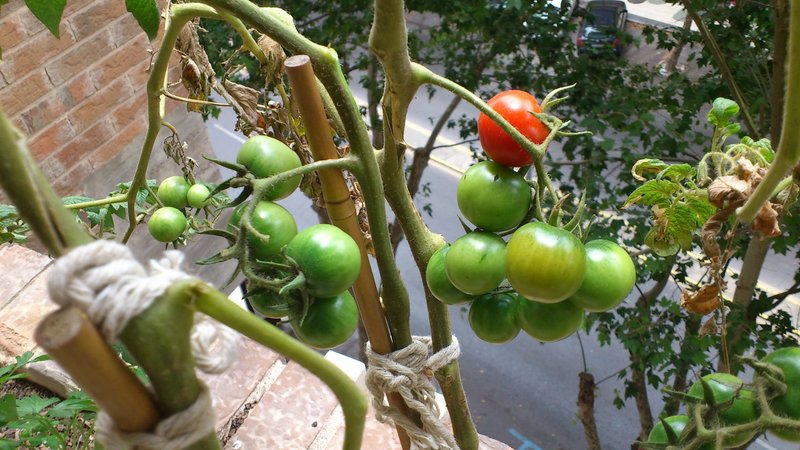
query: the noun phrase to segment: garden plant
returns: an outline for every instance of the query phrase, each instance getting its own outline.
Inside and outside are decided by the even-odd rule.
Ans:
[[[357,386],[313,349],[330,349],[348,340],[362,320],[369,344],[367,381],[378,416],[394,424],[403,448],[478,448],[478,437],[458,370],[458,341],[451,333],[448,305],[468,305],[469,326],[480,340],[501,345],[524,331],[531,339],[549,343],[595,327],[606,337],[617,330],[610,316],[635,287],[640,260],[657,259],[666,279],[680,254],[699,248],[706,277],[681,295],[680,306],[708,330],[720,323],[723,330],[709,346],[720,349],[719,372],[704,376],[690,387],[676,382],[667,396],[687,406],[685,416],[672,412],[643,430],[641,448],[729,448],[744,445],[767,430],[792,443],[800,440],[800,349],[786,345],[760,358],[742,356],[731,339],[744,340],[745,326],[727,335],[729,310],[724,297],[729,262],[748,242],[780,236],[800,194],[800,57],[800,6],[797,0],[775,2],[787,11],[785,84],[781,79],[778,136],[760,137],[738,88],[729,97],[708,98],[707,124],[714,131],[702,157],[692,163],[648,157],[630,161],[630,175],[639,183],[619,208],[648,207],[650,217],[640,250],[623,242],[634,230],[597,234],[611,228],[579,187],[545,165],[548,147],[555,139],[582,140],[591,135],[557,113],[582,82],[554,88],[539,101],[526,91],[509,88],[487,100],[410,58],[404,1],[378,0],[374,3],[368,44],[383,71],[382,119],[366,123],[349,88],[336,49],[308,39],[285,10],[241,0],[207,0],[167,4],[162,19],[156,1],[126,1],[127,7],[152,40],[163,29],[147,82],[148,128],[136,172],[103,199],[57,198],[26,148],[25,139],[0,110],[0,183],[15,206],[2,208],[1,241],[22,241],[28,227],[58,261],[50,282],[51,297],[63,307],[45,319],[37,331],[37,342],[72,375],[99,407],[98,438],[112,449],[123,442],[153,448],[219,449],[207,390],[195,375],[195,367],[218,373],[231,364],[239,333],[298,362],[325,382],[340,401],[347,422],[343,448],[360,449],[367,404]],[[439,86],[475,107],[477,120],[471,121],[483,153],[458,182],[457,199],[465,234],[451,243],[427,226],[412,199],[418,187],[405,176],[407,113],[416,93],[425,86]],[[190,160],[173,148],[180,132],[164,120],[164,103],[175,100],[185,102],[189,109],[206,113],[215,107],[234,107],[238,128],[247,138],[233,162],[207,158],[236,174],[216,185],[195,178]],[[125,245],[138,225],[146,226],[153,239],[178,248],[224,238],[229,247],[196,263],[205,265],[237,260],[236,274],[247,278],[249,303],[264,317],[289,322],[298,340],[230,302],[220,290],[180,271],[182,256],[172,251],[146,268],[134,260]],[[265,83],[257,90],[217,76],[199,40],[197,19],[220,23],[237,35]],[[409,295],[394,258],[399,231],[405,236],[425,287],[430,337],[411,336]],[[279,201],[298,189],[323,206],[330,222],[301,229]],[[146,177],[162,126],[176,134],[163,144],[176,163],[175,175],[159,181]],[[66,0],[26,4],[50,30],[57,30]],[[118,338],[146,373],[156,400],[105,341]],[[170,93],[169,60],[176,48],[180,53],[186,98]],[[592,428],[591,400],[578,399],[589,447],[598,448],[597,430]],[[432,374],[447,403],[453,434],[437,420]],[[211,335],[227,351],[213,359],[199,342]],[[581,394],[592,398],[593,379],[581,376]],[[752,368],[753,377],[745,381],[735,375],[744,364]],[[114,239],[114,216],[127,224]],[[396,217],[397,230],[387,222],[386,204]],[[224,98],[224,104],[208,100],[212,88]],[[375,259],[381,284],[376,284],[369,258]],[[273,92],[279,101],[263,101],[262,90]],[[235,199],[227,195],[229,187],[241,190]],[[75,356],[91,354],[94,366]],[[380,141],[370,138],[379,125]]]

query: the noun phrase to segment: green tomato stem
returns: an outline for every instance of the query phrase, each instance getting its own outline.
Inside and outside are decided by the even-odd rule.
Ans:
[[[71,210],[76,209],[83,209],[93,207],[125,202],[127,199],[127,194],[122,194],[111,197],[78,203],[71,204],[69,205],[65,205],[66,208]]]
[[[225,295],[200,281],[194,281],[186,290],[191,294],[197,309],[218,321],[236,330],[264,346],[272,349],[299,364],[321,379],[333,391],[340,403],[345,417],[345,425],[344,450],[360,450],[367,408],[367,400],[359,388],[348,376],[318,353],[293,339],[277,328],[258,318],[229,301]]]

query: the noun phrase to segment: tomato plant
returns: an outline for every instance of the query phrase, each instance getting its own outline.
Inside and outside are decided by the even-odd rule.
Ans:
[[[439,300],[446,304],[456,304],[465,303],[470,301],[475,297],[459,290],[453,284],[447,277],[445,266],[445,257],[450,248],[449,243],[436,251],[431,257],[426,268],[426,282],[432,294]]]
[[[689,417],[685,415],[675,415],[664,418],[663,421],[658,421],[651,430],[648,436],[647,443],[652,444],[678,444],[677,440],[672,442],[663,422],[668,426],[676,439],[680,437],[682,432],[689,422]]]
[[[557,303],[542,303],[521,298],[518,310],[518,319],[522,330],[532,337],[544,342],[552,342],[564,339],[574,333],[580,326],[583,320],[584,311],[569,300],[565,300]]]
[[[450,248],[445,256],[445,269],[447,277],[458,290],[473,295],[479,295],[487,293],[497,287],[505,277],[505,265],[504,261],[506,244],[500,236],[487,232],[471,232],[462,236],[452,243]]]
[[[532,196],[530,187],[522,175],[502,165],[492,161],[484,161],[472,165],[462,176],[457,186],[457,203],[462,214],[471,222],[483,230],[495,232],[507,230],[519,225],[525,217],[530,209]]]
[[[765,357],[763,361],[774,365],[778,367],[783,371],[784,379],[787,389],[786,393],[773,399],[771,403],[771,407],[775,413],[796,420],[800,420],[800,347],[789,347],[776,350]],[[795,430],[777,429],[773,429],[772,432],[783,439],[794,442],[800,442],[800,432]]]
[[[187,226],[187,219],[181,211],[173,207],[163,207],[156,210],[152,215],[148,221],[148,229],[152,237],[161,242],[172,242],[178,239],[183,233]]]
[[[726,373],[713,373],[702,377],[710,389],[714,405],[723,405],[730,401],[730,407],[719,412],[720,421],[723,426],[730,425],[737,425],[751,422],[757,419],[758,413],[753,391],[743,387],[744,383],[739,377]],[[735,447],[746,443],[754,436],[753,432],[739,433],[727,437],[724,441],[725,447]],[[702,383],[698,380],[687,390],[687,395],[702,401],[704,400],[704,391]]]
[[[159,185],[157,192],[157,196],[165,206],[173,207],[179,209],[187,207],[187,195],[190,189],[188,182],[181,176],[170,176],[162,181]]]
[[[309,345],[318,349],[328,349],[343,344],[355,331],[358,325],[358,309],[355,301],[347,290],[338,295],[330,297],[314,297],[305,317],[299,317],[291,321],[292,328],[299,338]]]
[[[584,246],[574,235],[567,231],[541,222],[534,222],[522,226],[514,232],[508,243],[505,262],[506,266],[506,275],[512,287],[526,299],[547,303],[557,303],[569,298],[578,290],[585,276],[586,270],[586,260]]]
[[[256,206],[249,220],[253,228],[260,233],[269,237],[265,242],[254,235],[249,238],[249,243],[257,259],[265,261],[274,261],[281,258],[281,250],[298,234],[297,225],[291,213],[282,206],[276,203],[268,201],[261,201]],[[231,215],[229,224],[235,226],[239,225],[244,209],[250,204],[246,202],[239,205]]]
[[[517,90],[510,90],[499,93],[488,101],[488,105],[502,116],[515,128],[532,141],[538,144],[543,142],[549,133],[548,128],[530,112],[542,112],[536,99],[529,93]],[[517,167],[530,165],[533,161],[532,156],[498,125],[489,117],[482,113],[478,117],[478,134],[482,148],[491,159],[506,166]]]
[[[244,166],[257,178],[266,178],[301,166],[301,160],[293,151],[282,142],[269,136],[258,135],[250,138],[242,145],[237,155],[236,161]],[[296,190],[300,183],[302,177],[298,176],[281,181],[267,191],[266,198],[270,200],[278,200],[286,197]]]
[[[251,294],[247,296],[247,300],[253,309],[265,317],[272,319],[279,319],[290,316],[294,311],[294,306],[298,301],[293,299],[288,296],[283,296],[271,291],[265,291]]]
[[[332,297],[350,288],[358,276],[361,266],[361,254],[357,244],[348,234],[333,225],[319,224],[307,228],[296,235],[288,244],[286,248],[286,256],[290,257],[299,267],[304,277],[308,291],[312,295],[316,297]]]
[[[623,301],[633,288],[636,281],[636,271],[632,259],[624,249],[614,242],[603,240],[594,240],[585,244],[586,258],[586,273],[584,279],[579,288],[571,297],[572,301],[579,306],[590,312],[602,312],[613,308]]]
[[[197,183],[192,185],[187,192],[187,199],[188,205],[194,208],[202,208],[206,206],[210,194],[210,190],[204,184]]]
[[[469,310],[469,325],[478,338],[484,341],[492,343],[504,343],[513,340],[519,333],[520,327],[517,321],[517,311],[519,300],[516,294],[511,293],[484,294],[473,301]]]

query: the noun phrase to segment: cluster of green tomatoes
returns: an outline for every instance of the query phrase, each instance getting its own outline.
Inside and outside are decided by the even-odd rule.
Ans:
[[[709,406],[708,422],[703,425],[710,429],[748,424],[758,419],[761,413],[755,392],[738,377],[727,373],[713,373],[703,377],[691,386],[686,393],[687,402],[687,414],[675,415],[664,418],[654,426],[648,437],[647,444],[682,445],[695,437],[693,424],[694,408],[701,404]],[[771,412],[777,416],[800,421],[800,347],[788,347],[776,350],[765,357],[761,362],[770,364],[780,371],[786,391],[782,393],[778,392],[769,402]],[[756,431],[730,433],[722,439],[723,448],[739,447],[749,442],[755,437]],[[800,430],[787,428],[771,428],[771,432],[780,438],[790,442],[800,442]],[[715,448],[715,442],[709,442],[700,446],[700,450],[710,450]]]
[[[299,187],[300,176],[279,181],[270,187],[261,200],[252,209],[248,223],[246,248],[247,254],[243,259],[248,268],[249,287],[246,298],[254,311],[267,318],[288,320],[298,337],[312,347],[323,349],[335,347],[345,342],[357,330],[358,314],[356,302],[348,291],[358,276],[361,266],[361,253],[359,247],[349,235],[335,226],[324,224],[314,225],[300,231],[292,214],[276,202],[289,196]],[[165,179],[158,188],[158,197],[166,205],[157,210],[149,220],[148,227],[154,238],[163,242],[171,242],[178,238],[186,227],[186,219],[181,209],[187,205],[195,207],[190,196],[196,185],[190,188],[183,177],[176,176]],[[267,178],[298,167],[302,164],[295,152],[275,138],[260,135],[249,138],[240,148],[235,161],[256,178]],[[242,218],[251,202],[245,201],[234,207],[228,223],[228,231],[235,234],[242,233]],[[176,217],[175,222],[183,220],[182,225],[174,227],[175,235],[162,232],[160,221],[164,214]],[[182,191],[185,184],[186,189],[182,197],[174,200],[177,185]],[[202,201],[210,194],[206,188]]]

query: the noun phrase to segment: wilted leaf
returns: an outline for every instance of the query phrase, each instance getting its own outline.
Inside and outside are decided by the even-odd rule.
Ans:
[[[669,179],[675,182],[679,182],[683,180],[695,176],[695,169],[688,164],[674,164],[676,165],[671,165],[659,173],[658,176],[659,180],[664,178]]]
[[[181,82],[187,90],[190,98],[198,100],[206,100],[210,94],[215,74],[205,51],[198,41],[197,26],[194,22],[189,22],[184,27],[178,37],[175,48],[181,53]],[[203,111],[203,105],[195,103],[187,103],[187,110],[197,112]]]
[[[698,333],[700,336],[711,335],[715,335],[719,333],[719,330],[716,321],[715,317],[710,317],[702,325]]]
[[[781,235],[781,232],[778,220],[778,213],[773,207],[771,202],[766,202],[761,208],[752,224],[753,229],[760,232],[767,237],[776,237]]]
[[[746,181],[736,176],[730,175],[717,178],[708,186],[708,196],[709,202],[719,208],[723,208],[733,203],[741,202],[749,196],[751,189],[750,184]]]
[[[268,87],[281,82],[284,71],[284,63],[286,55],[282,47],[273,39],[266,35],[261,35],[257,42],[259,47],[263,51],[266,58],[266,62],[261,64],[261,70],[264,75]]]
[[[667,164],[659,159],[642,159],[637,161],[631,169],[631,173],[635,180],[644,181],[646,180],[645,175],[649,174],[656,175],[660,173],[669,166]]]
[[[249,87],[224,79],[223,86],[227,93],[226,99],[231,102],[238,116],[237,128],[241,130],[246,136],[259,128],[259,118],[260,114],[257,109],[258,103],[259,91]]]
[[[707,315],[715,310],[721,305],[720,295],[720,290],[718,284],[708,284],[703,286],[696,292],[687,290],[682,293],[680,303],[683,308],[691,312],[703,315]]]

